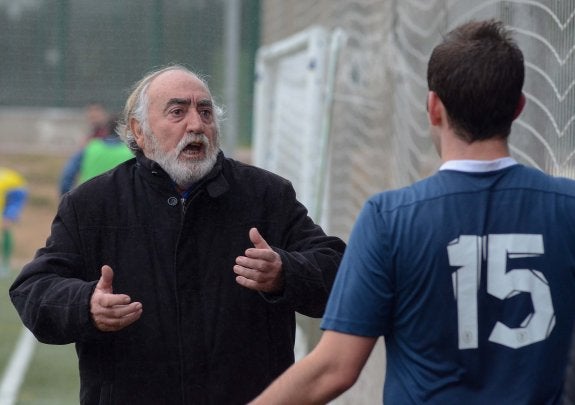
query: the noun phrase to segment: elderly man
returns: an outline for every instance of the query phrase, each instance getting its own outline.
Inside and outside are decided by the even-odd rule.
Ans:
[[[289,182],[269,172],[226,158],[219,149],[218,130],[219,109],[215,104],[205,82],[182,66],[173,66],[148,74],[135,87],[125,106],[122,136],[137,157],[81,185],[63,197],[46,246],[39,250],[34,260],[26,266],[11,288],[10,295],[25,324],[41,342],[57,344],[76,343],[80,366],[82,404],[238,404],[246,402],[287,368],[294,360],[295,311],[314,317],[321,317],[345,244],[337,238],[327,236],[307,215],[306,209],[299,203]]]

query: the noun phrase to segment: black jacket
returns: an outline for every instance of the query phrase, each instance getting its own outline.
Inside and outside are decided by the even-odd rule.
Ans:
[[[86,404],[241,404],[254,397],[294,361],[295,311],[314,317],[321,317],[345,245],[340,239],[327,236],[307,215],[307,211],[296,199],[294,190],[288,181],[266,171],[228,159],[220,153],[216,166],[184,202],[176,192],[171,180],[159,166],[141,155],[82,185],[63,197],[45,247],[38,251],[34,260],[26,265],[10,290],[10,296],[24,323],[41,342],[56,344],[76,343],[81,379],[81,403]],[[267,296],[237,285],[232,268],[236,258],[252,246],[247,232],[254,226],[281,257],[286,286],[281,296]],[[92,323],[89,308],[90,298],[104,263],[114,270],[114,292],[127,294],[144,305],[142,318],[122,331],[106,333],[98,331]]]

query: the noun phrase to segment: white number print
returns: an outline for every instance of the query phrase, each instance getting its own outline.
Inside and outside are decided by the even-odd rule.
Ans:
[[[459,349],[473,349],[478,347],[478,312],[477,297],[481,274],[482,259],[486,257],[487,279],[487,293],[501,300],[505,300],[521,293],[530,293],[534,311],[526,317],[519,327],[512,328],[498,321],[489,335],[489,341],[516,349],[544,340],[548,337],[555,324],[555,315],[549,285],[544,275],[539,271],[532,269],[515,269],[507,270],[507,259],[538,256],[544,254],[543,239],[541,235],[529,234],[492,234],[485,237],[470,235],[463,235],[449,243],[447,249],[450,266],[460,267],[452,274],[455,296],[457,303]]]

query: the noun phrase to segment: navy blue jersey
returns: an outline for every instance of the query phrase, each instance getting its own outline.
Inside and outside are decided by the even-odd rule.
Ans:
[[[499,404],[537,404],[556,403],[560,398],[575,313],[575,181],[555,177],[518,164],[498,171],[473,173],[445,170],[403,189],[381,193],[367,201],[353,229],[324,317],[322,328],[362,336],[384,336],[387,350],[387,367],[383,401],[390,404],[432,403]]]

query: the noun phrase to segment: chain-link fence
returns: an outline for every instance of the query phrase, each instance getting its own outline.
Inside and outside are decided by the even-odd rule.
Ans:
[[[112,110],[120,109],[133,83],[153,68],[172,63],[180,63],[206,76],[217,101],[221,103],[227,102],[224,92],[225,72],[225,14],[226,0],[140,0],[136,1],[116,0],[0,0],[0,107],[51,107],[81,108],[92,101],[102,102]],[[239,112],[238,137],[241,143],[249,143],[251,129],[252,79],[254,53],[258,44],[259,0],[242,0],[241,5],[239,72],[238,106]]]

